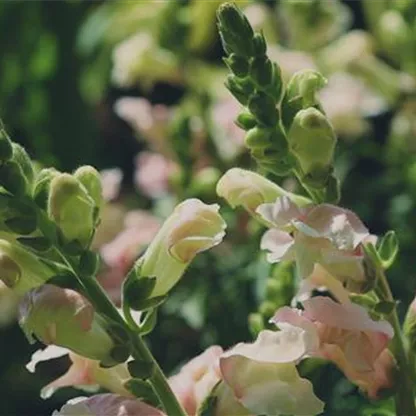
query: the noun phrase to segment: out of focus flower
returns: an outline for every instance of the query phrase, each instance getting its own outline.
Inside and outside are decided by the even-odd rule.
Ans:
[[[217,185],[217,194],[221,197],[225,198],[230,205],[234,208],[238,206],[243,206],[249,212],[254,215],[258,207],[262,204],[274,202],[278,197],[283,196],[287,197],[299,206],[303,206],[311,203],[308,199],[298,195],[289,192],[262,176],[254,172],[237,168],[232,168],[222,176]]]
[[[216,143],[219,148],[221,155],[227,159],[231,159],[244,149],[244,139],[245,131],[236,125],[235,121],[241,109],[241,105],[236,100],[231,97],[226,98],[220,99],[214,103],[212,110],[212,120],[217,133],[215,136],[217,138]]]
[[[257,212],[272,228],[264,234],[261,243],[261,248],[269,251],[268,260],[273,263],[283,260],[296,260],[297,268],[302,279],[311,275],[317,262],[354,292],[361,290],[366,281],[363,264],[364,254],[362,243],[370,237],[367,229],[361,221],[352,211],[328,204],[324,204],[302,208],[297,207],[288,197],[284,196],[277,199],[275,203],[262,204],[258,207]]]
[[[171,150],[167,141],[169,123],[172,117],[172,110],[161,104],[153,105],[147,100],[143,98],[125,97],[116,101],[114,108],[118,116],[123,119],[131,125],[133,129],[137,131],[149,144],[152,149],[166,156],[171,155]]]
[[[123,178],[123,174],[120,168],[113,168],[111,169],[105,169],[100,172],[102,185],[103,199],[106,201],[111,201],[117,198],[119,194],[120,190],[120,186]]]
[[[275,415],[280,414],[303,415],[315,415],[323,411],[323,403],[314,395],[312,384],[307,380],[300,377],[295,364],[317,347],[318,340],[316,334],[306,329],[286,324],[280,324],[281,331],[276,332],[267,330],[262,331],[255,342],[251,344],[238,344],[230,350],[223,354],[220,359],[220,369],[223,380],[231,390],[236,400],[253,414],[260,414]]]
[[[150,243],[156,234],[160,227],[160,221],[146,211],[136,210],[128,213],[125,218],[124,223],[124,228],[118,236],[109,243],[102,246],[100,252],[103,259],[108,266],[112,268],[119,268],[125,273],[131,266],[144,247]]]
[[[294,74],[299,71],[307,69],[313,70],[317,70],[317,67],[314,62],[312,56],[305,52],[294,50],[285,49],[279,46],[271,45],[268,49],[268,54],[271,60],[278,62],[280,68],[283,81],[287,83]]]
[[[92,305],[88,300],[74,290],[61,288],[50,284],[46,284],[27,293],[19,305],[19,323],[30,341],[34,336],[45,344],[53,344],[68,348],[81,355],[95,360],[112,361],[111,354],[114,343],[106,328],[105,322],[100,315],[96,314]]]
[[[330,77],[327,86],[320,91],[320,97],[323,108],[338,134],[349,136],[355,136],[364,133],[368,127],[365,117],[373,116],[379,114],[387,109],[387,104],[385,100],[371,90],[360,80],[345,73],[337,73]]]
[[[319,339],[318,348],[312,355],[328,359],[336,364],[350,380],[366,391],[371,398],[376,398],[381,389],[392,387],[393,381],[394,360],[387,349],[388,343],[394,334],[393,329],[387,321],[372,321],[364,307],[349,302],[342,304],[338,303],[327,297],[316,296],[303,302],[304,311],[284,307],[278,310],[272,320],[279,326],[285,323],[304,329],[309,335]]]
[[[197,254],[218,245],[222,240],[225,234],[226,224],[218,212],[220,207],[216,204],[208,205],[197,199],[188,199],[179,204],[175,209],[172,214],[165,222],[141,259],[137,260],[141,266],[140,271],[142,276],[156,276],[156,284],[152,292],[152,296],[158,296],[165,295],[178,281],[189,264]]]
[[[54,275],[54,271],[30,252],[19,246],[8,241],[0,239],[0,279],[6,286],[14,291],[17,295],[21,295],[33,288],[40,286]]]
[[[146,87],[151,87],[155,82],[162,81],[178,84],[182,83],[183,77],[180,71],[179,63],[175,55],[171,52],[157,46],[152,36],[149,33],[139,32],[120,43],[113,51],[113,64],[112,77],[114,82],[121,87],[129,87],[140,84]]]
[[[151,198],[157,198],[166,194],[169,188],[169,178],[175,171],[176,166],[174,162],[166,158],[160,154],[144,151],[145,152],[140,152],[136,158],[136,162],[135,183],[139,190],[145,195]]]
[[[169,379],[169,383],[174,393],[189,416],[195,415],[197,410],[204,400],[210,393],[212,389],[220,379],[219,368],[219,358],[223,352],[222,348],[218,346],[212,346],[190,361],[181,368],[180,372]]]
[[[101,394],[86,398],[77,398],[69,401],[58,411],[54,411],[53,416],[137,416],[166,416],[163,412],[137,399],[128,398],[114,394]]]
[[[10,289],[0,280],[0,329],[5,327],[12,323],[16,321],[18,306],[18,296]]]
[[[44,349],[36,351],[32,356],[31,360],[26,367],[30,372],[34,372],[38,363],[68,355],[72,363],[67,372],[41,389],[41,397],[45,399],[50,397],[58,389],[71,386],[88,391],[97,391],[100,387],[106,389],[112,393],[120,394],[126,397],[131,396],[131,393],[125,389],[124,385],[131,377],[125,364],[120,364],[109,368],[105,368],[100,365],[99,361],[89,359],[76,354],[65,348],[50,345]]]

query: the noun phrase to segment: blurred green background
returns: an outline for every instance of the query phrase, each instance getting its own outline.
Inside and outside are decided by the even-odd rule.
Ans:
[[[187,87],[158,82],[151,91],[139,87],[117,88],[110,82],[111,54],[114,44],[144,24],[142,17],[132,17],[117,31],[108,23],[123,6],[127,9],[136,2],[128,2],[74,1],[14,2],[0,2],[0,114],[12,139],[24,145],[32,157],[42,164],[70,171],[82,164],[91,164],[99,168],[120,167],[124,172],[123,192],[127,194],[133,190],[134,156],[146,146],[136,138],[130,126],[116,115],[113,109],[114,102],[121,96],[145,96],[153,103],[176,104],[187,91]],[[338,152],[338,170],[344,178],[342,205],[356,211],[374,234],[382,234],[392,227],[397,230],[401,244],[400,258],[389,276],[394,294],[399,300],[402,315],[414,296],[416,288],[416,274],[414,266],[416,220],[414,214],[416,190],[415,137],[410,135],[392,140],[391,124],[398,112],[403,110],[403,101],[401,97],[389,109],[367,119],[371,128],[356,141],[340,140]],[[259,284],[266,279],[269,269],[262,258],[252,262],[247,255],[258,251],[258,238],[240,247],[236,247],[229,258],[220,258],[209,253],[198,260],[181,283],[169,303],[162,311],[157,328],[150,337],[152,348],[164,368],[169,372],[213,342],[225,347],[251,338],[246,317],[257,309]],[[39,388],[62,373],[68,363],[65,359],[57,360],[53,366],[41,365],[36,376],[29,374],[24,367],[37,347],[28,344],[17,324],[12,323],[0,329],[0,416],[49,415],[66,400],[81,393],[69,388],[61,391],[46,401],[39,398]],[[342,381],[339,372],[330,365],[321,370],[317,382],[317,394],[329,400],[327,415],[351,415],[363,399],[349,383]],[[343,1],[352,14],[352,28],[367,29],[362,1]],[[200,59],[211,64],[221,64],[222,50],[217,36]],[[400,65],[382,52],[381,58],[395,69],[400,69]],[[263,2],[272,10],[278,1]],[[234,225],[230,214],[229,230],[232,235]],[[150,207],[150,201],[140,201],[141,207]]]

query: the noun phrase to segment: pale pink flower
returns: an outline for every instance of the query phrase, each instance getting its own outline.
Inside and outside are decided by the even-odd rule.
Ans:
[[[158,198],[168,193],[169,187],[169,177],[175,172],[176,166],[174,162],[157,153],[149,152],[145,151],[140,153],[136,158],[136,170],[134,179],[137,187],[143,194],[151,198]]]
[[[41,393],[41,397],[45,399],[53,395],[55,391],[61,388],[70,386],[88,391],[97,391],[100,387],[104,388],[113,393],[119,394],[129,397],[133,395],[124,387],[124,383],[130,379],[131,377],[125,364],[121,364],[108,368],[101,367],[99,361],[89,359],[79,355],[65,348],[52,345],[42,350],[38,350],[32,355],[31,360],[26,366],[29,371],[33,373],[38,363],[67,355],[68,355],[71,361],[71,365],[66,373],[42,388]]]
[[[145,211],[138,210],[128,212],[124,220],[124,229],[110,242],[101,247],[100,253],[107,266],[111,268],[119,268],[125,273],[131,266],[144,247],[148,245],[152,240],[161,226],[161,222],[157,218]]]
[[[297,363],[317,347],[318,340],[316,334],[309,328],[302,328],[288,324],[281,324],[281,331],[261,331],[256,341],[251,344],[240,343],[222,355],[220,359],[220,367],[222,378],[231,391],[237,401],[251,414],[262,414],[275,415],[279,414],[304,415],[315,415],[323,411],[323,403],[314,395],[312,384],[308,380],[301,378],[296,368]]]
[[[390,340],[394,334],[393,329],[387,321],[375,321],[370,318],[366,310],[362,306],[349,302],[341,304],[334,301],[328,297],[317,296],[303,302],[304,311],[284,307],[278,310],[271,321],[281,327],[282,323],[296,326],[316,336],[319,340],[316,350],[309,353],[312,355],[322,357],[334,362],[350,380],[367,392],[370,397],[376,398],[380,389],[390,387],[392,383],[391,371],[393,367],[393,359],[389,355],[387,348]]]
[[[171,154],[172,151],[167,142],[169,124],[172,118],[173,111],[161,104],[152,105],[149,101],[143,98],[129,97],[124,97],[116,101],[114,108],[117,115],[131,125],[134,130],[140,134],[149,144],[154,150],[166,156]]]
[[[363,265],[364,253],[362,246],[370,237],[368,230],[361,221],[352,211],[328,204],[299,208],[287,196],[282,196],[273,203],[261,204],[256,211],[271,228],[264,235],[261,242],[261,248],[269,251],[268,261],[274,263],[283,260],[296,260],[297,267],[301,278],[306,278],[312,274],[316,262],[322,265],[326,270],[343,283],[351,290],[358,291],[364,285],[366,278]]]
[[[77,398],[69,401],[58,411],[54,411],[53,416],[166,416],[163,412],[158,409],[143,402],[138,399],[128,398],[114,394],[100,394],[87,398]]]
[[[111,169],[105,169],[100,172],[102,186],[103,198],[106,201],[111,201],[117,198],[119,194],[120,190],[120,186],[123,178],[123,174],[120,168],[113,168]]]
[[[210,393],[212,389],[220,379],[218,364],[219,358],[223,352],[222,348],[218,346],[212,346],[190,361],[181,368],[180,372],[169,379],[170,386],[183,407],[189,416],[195,415],[197,410],[204,400]]]
[[[214,138],[222,156],[229,160],[234,157],[244,149],[244,141],[245,131],[236,125],[235,121],[241,109],[241,105],[232,97],[225,98],[219,99],[214,103],[212,110],[212,115],[213,127],[217,130]]]

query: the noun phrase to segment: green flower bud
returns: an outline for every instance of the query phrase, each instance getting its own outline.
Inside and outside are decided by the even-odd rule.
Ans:
[[[162,297],[177,283],[190,263],[197,254],[219,244],[225,235],[226,224],[218,212],[219,206],[215,204],[207,205],[197,199],[188,199],[177,206],[172,214],[165,222],[143,256],[138,261],[140,276],[157,277],[154,287],[149,295],[149,298]]]
[[[233,75],[229,74],[225,82],[226,87],[231,93],[242,105],[246,106],[248,102],[249,96],[253,93],[254,89],[253,85],[252,85],[251,81],[247,80],[243,80]]]
[[[27,293],[20,303],[19,310],[19,323],[29,340],[33,341],[33,335],[42,342],[48,345],[52,344],[67,348],[84,357],[105,362],[111,361],[111,354],[115,344],[106,327],[105,322],[101,316],[95,313],[94,309],[90,302],[75,290],[61,288],[50,284],[46,284]]]
[[[273,127],[277,124],[279,120],[279,116],[274,99],[270,96],[260,91],[259,91],[252,95],[251,95],[248,101],[248,107],[251,112],[256,118],[259,122],[267,126]]]
[[[276,311],[276,307],[275,303],[267,300],[263,302],[262,302],[259,308],[259,311],[260,313],[265,319],[267,321],[273,316]]]
[[[317,92],[326,85],[327,81],[320,73],[313,70],[302,70],[295,73],[290,80],[287,86],[285,94],[282,103],[282,118],[283,124],[288,131],[296,114],[301,110],[310,107],[314,107],[322,111],[319,101],[316,96]]]
[[[81,182],[84,186],[88,192],[90,197],[93,199],[97,207],[101,208],[103,203],[101,178],[99,173],[94,167],[90,166],[82,166],[74,172],[73,176]]]
[[[48,201],[50,184],[52,181],[59,173],[56,169],[52,168],[48,168],[46,169],[42,169],[37,175],[35,181],[33,195],[34,200],[39,207],[46,209]]]
[[[11,160],[4,163],[0,166],[0,185],[4,187],[8,191],[13,194],[19,196],[24,195],[26,191],[26,186],[27,184],[22,170],[20,166],[15,161]]]
[[[261,88],[267,88],[273,83],[274,79],[274,65],[267,56],[260,56],[252,59],[250,66],[250,75],[256,84]]]
[[[384,12],[378,23],[378,29],[377,31],[378,37],[383,46],[393,58],[399,61],[408,57],[405,55],[411,55],[412,51],[412,47],[413,35],[411,30],[404,18],[397,10],[389,10]]]
[[[256,126],[257,122],[255,118],[251,113],[247,112],[243,112],[238,115],[238,116],[235,122],[237,126],[246,131],[251,129]]]
[[[391,230],[385,234],[381,240],[378,247],[377,251],[382,262],[383,268],[386,269],[390,268],[393,264],[396,258],[399,251],[399,244],[395,231]]]
[[[24,148],[20,145],[16,143],[12,143],[13,151],[13,155],[12,159],[19,165],[22,171],[26,181],[26,188],[29,193],[31,193],[33,183],[34,179],[34,171],[32,162],[28,154]]]
[[[254,46],[254,55],[257,56],[263,56],[266,54],[267,50],[267,45],[266,40],[263,34],[264,33],[255,33],[253,40]]]
[[[193,178],[191,183],[190,194],[194,195],[199,196],[211,197],[215,195],[215,191],[216,185],[221,176],[221,172],[217,168],[211,167],[206,167],[197,172]]]
[[[299,111],[296,115],[288,134],[288,141],[290,150],[296,157],[302,170],[305,175],[310,175],[315,178],[321,180],[321,175],[326,176],[331,169],[336,142],[336,136],[331,125],[325,116],[315,108],[312,107],[305,110]]]
[[[85,187],[73,175],[63,173],[58,175],[51,181],[48,205],[48,213],[51,219],[53,219],[60,229],[65,239],[69,242],[76,242],[85,248],[89,243],[94,230],[95,220],[95,205],[94,201],[89,195]]]
[[[272,130],[264,127],[256,126],[248,131],[245,137],[245,144],[248,148],[253,149],[270,147],[271,144]]]
[[[13,152],[12,143],[7,133],[4,128],[3,124],[0,119],[0,162],[4,162],[9,160],[12,158]]]
[[[53,276],[56,273],[48,266],[31,253],[18,245],[5,240],[0,240],[0,279],[11,289],[19,295],[24,293],[33,288],[40,286]]]
[[[237,55],[233,53],[229,57],[224,59],[224,61],[228,67],[236,76],[240,77],[244,77],[248,75],[249,69],[249,63],[247,59],[247,58]]]
[[[231,207],[241,206],[253,215],[257,215],[256,210],[259,205],[266,203],[271,203],[281,196],[288,196],[293,202],[299,206],[304,206],[312,203],[309,199],[289,192],[262,176],[254,172],[237,168],[232,168],[223,175],[217,185],[217,192],[218,196],[225,198]]]
[[[403,326],[403,330],[405,335],[408,339],[412,350],[412,354],[415,354],[416,350],[416,300],[413,300],[408,309],[405,320]]]
[[[219,24],[218,25],[223,47],[227,54],[236,53],[237,55],[249,57],[252,56],[254,50],[253,39],[254,33],[248,20],[247,19],[237,6],[231,3],[224,3],[218,8],[217,15]]]

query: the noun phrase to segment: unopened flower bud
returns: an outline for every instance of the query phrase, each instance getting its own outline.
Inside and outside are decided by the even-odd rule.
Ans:
[[[88,245],[93,231],[95,222],[94,213],[95,204],[93,200],[89,195],[85,187],[73,176],[69,174],[59,174],[51,181],[48,205],[48,214],[57,224],[68,242],[76,241],[84,247]]]
[[[237,118],[236,123],[241,129],[246,130],[246,131],[251,129],[256,126],[257,122],[255,118],[251,113],[247,112],[243,112],[239,114]]]
[[[333,158],[336,142],[336,136],[331,125],[327,119],[321,112],[311,106],[310,108],[297,112],[288,134],[288,140],[290,151],[295,155],[304,174],[320,176],[321,171],[325,177],[325,172],[329,172],[329,168],[332,166]]]
[[[274,202],[279,196],[288,196],[293,202],[299,206],[305,206],[311,202],[306,198],[289,192],[270,181],[264,177],[254,172],[237,168],[232,168],[225,173],[217,184],[217,194],[221,197],[225,198],[230,205],[234,208],[238,206],[242,206],[249,212],[254,215],[258,206],[262,204]]]
[[[216,184],[220,178],[221,172],[217,168],[211,167],[206,167],[197,172],[192,180],[191,185],[191,193],[195,195],[202,196],[212,197],[215,193]]]
[[[146,251],[143,257],[137,261],[140,266],[140,276],[156,277],[156,283],[149,297],[163,296],[176,284],[189,264],[197,254],[219,244],[225,235],[226,224],[218,212],[220,207],[216,204],[208,205],[197,199],[188,199],[177,206],[170,217],[166,221]]]
[[[19,323],[30,341],[33,335],[42,342],[48,345],[52,344],[68,348],[78,354],[91,359],[102,361],[108,361],[115,343],[106,329],[104,320],[97,314],[89,301],[77,292],[70,289],[64,289],[50,284],[46,284],[27,293],[20,303],[19,310]]]
[[[385,49],[396,59],[400,60],[402,57],[406,60],[406,54],[410,54],[413,36],[411,29],[402,15],[396,10],[389,10],[384,12],[378,23],[378,28],[377,32],[380,40]]]
[[[272,97],[261,91],[257,91],[255,94],[251,95],[248,101],[248,107],[249,109],[259,122],[265,124],[263,125],[274,127],[279,120],[278,110],[277,110],[275,101]]]
[[[59,173],[56,169],[52,168],[45,168],[40,171],[37,175],[35,181],[33,193],[33,197],[37,205],[45,210],[47,207],[50,184],[52,181]]]
[[[90,166],[83,166],[74,171],[74,177],[79,180],[88,192],[88,194],[94,202],[98,210],[102,207],[104,201],[103,196],[102,182],[100,174],[94,167]]]
[[[409,341],[412,349],[412,353],[415,354],[416,352],[416,298],[415,298],[410,305],[408,310],[406,316],[403,327],[404,334],[405,334]]]
[[[283,124],[288,131],[297,113],[301,110],[310,107],[314,107],[321,109],[317,96],[317,92],[326,85],[327,81],[323,75],[313,70],[307,69],[296,72],[292,77],[288,83],[282,103],[282,118]]]
[[[241,56],[250,57],[253,53],[254,49],[253,40],[254,33],[248,20],[235,4],[229,3],[224,3],[219,8],[217,14],[219,25],[219,29],[223,47],[227,54],[235,53]]]
[[[45,264],[39,260],[36,256],[22,248],[5,240],[0,240],[0,279],[11,289],[18,294],[23,294],[33,288],[41,285],[54,275],[54,271]]]
[[[248,102],[249,96],[253,93],[254,87],[251,83],[245,80],[239,78],[234,75],[229,74],[225,82],[226,87],[231,93],[242,105],[246,106]]]
[[[247,58],[237,55],[233,53],[229,57],[224,59],[225,62],[229,68],[233,73],[239,77],[246,77],[249,71],[249,63]]]

